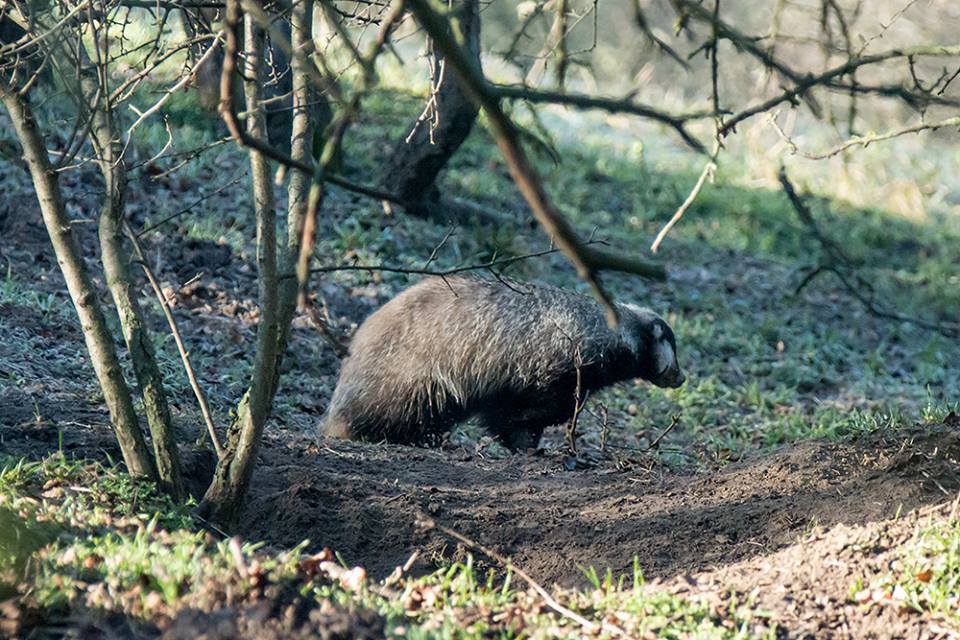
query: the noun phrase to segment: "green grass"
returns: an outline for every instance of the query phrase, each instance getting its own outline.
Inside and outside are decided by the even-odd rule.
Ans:
[[[42,461],[0,460],[0,587],[6,595],[19,594],[19,602],[47,625],[84,615],[96,621],[116,614],[144,624],[172,618],[185,607],[204,609],[281,597],[285,594],[350,610],[373,610],[380,616],[390,637],[479,639],[492,637],[579,638],[585,632],[577,622],[552,610],[510,570],[479,569],[471,556],[421,577],[405,577],[389,585],[375,582],[354,570],[354,579],[345,582],[320,563],[321,557],[305,555],[306,543],[290,550],[275,550],[248,543],[237,544],[206,532],[191,516],[187,506],[176,506],[146,483],[134,481],[113,467],[68,459],[58,453]],[[653,634],[666,638],[730,638],[775,637],[775,629],[767,623],[768,616],[745,602],[731,601],[719,611],[702,601],[678,597],[645,585],[640,567],[635,565],[633,575],[617,579],[588,569],[591,586],[581,590],[554,590],[553,598],[595,624],[605,620],[634,635]]]
[[[12,264],[8,264],[6,273],[0,283],[0,304],[8,304],[25,306],[39,312],[41,319],[45,322],[56,320],[63,320],[65,316],[69,318],[70,308],[64,305],[64,295],[59,295],[55,293],[40,291],[33,287],[18,274],[14,272]]]
[[[904,569],[896,583],[903,590],[905,604],[919,612],[928,611],[942,613],[960,624],[960,520],[955,517],[947,521],[938,523],[919,532],[903,553]]]
[[[960,525],[955,504],[949,517],[923,525],[907,540],[895,549],[893,558],[889,563],[890,570],[867,581],[861,578],[852,585],[850,591],[852,599],[868,606],[891,606],[920,613],[931,613],[941,615],[954,624],[960,624]]]

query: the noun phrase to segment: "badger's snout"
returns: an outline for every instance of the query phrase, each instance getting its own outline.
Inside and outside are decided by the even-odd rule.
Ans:
[[[654,382],[655,386],[670,388],[677,388],[684,384],[686,377],[678,366],[669,369],[660,376]]]

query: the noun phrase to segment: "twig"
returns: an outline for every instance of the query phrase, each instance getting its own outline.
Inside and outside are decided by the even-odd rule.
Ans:
[[[420,555],[420,550],[415,550],[409,557],[405,563],[401,566],[397,566],[389,576],[383,581],[382,586],[388,588],[399,582],[404,575],[409,572]],[[405,494],[400,494],[401,496]]]
[[[472,271],[488,270],[492,271],[497,267],[505,267],[520,261],[558,253],[560,249],[554,247],[536,252],[501,259],[494,258],[486,262],[452,268],[444,270],[432,270],[424,268],[404,267],[399,267],[383,265],[362,265],[358,264],[346,265],[335,265],[316,267],[309,270],[313,273],[323,273],[345,271],[358,271],[395,273],[407,275],[420,275],[444,277]],[[605,245],[607,241],[599,240],[588,240],[584,245],[600,244]],[[283,274],[281,278],[295,277],[295,274]]]
[[[348,349],[342,337],[335,333],[327,320],[322,317],[314,302],[307,297],[304,302],[303,307],[311,321],[325,340],[331,347],[338,358],[343,359],[348,353]]]
[[[859,55],[863,53],[875,40],[882,38],[890,27],[919,0],[910,0],[888,19],[886,23],[880,22],[881,29],[875,34],[868,38],[864,39],[861,47],[857,53]]]
[[[608,438],[610,431],[608,417],[608,411],[607,406],[601,403],[599,406],[599,414],[591,412],[591,414],[599,423],[601,428],[599,436],[599,447],[601,452],[606,452]]]
[[[124,231],[132,243],[137,260],[141,266],[163,311],[191,386],[197,401],[218,460],[222,460],[225,455],[221,444],[204,394],[198,382],[176,322],[169,304],[150,266],[140,243],[138,235],[133,230],[129,223],[124,221]]]
[[[429,129],[429,141],[431,145],[435,144],[434,137],[434,132],[439,123],[439,119],[440,115],[437,106],[439,93],[445,74],[445,60],[440,60],[438,64],[430,63],[429,67],[430,79],[429,77],[430,89],[429,96],[421,113],[416,120],[411,130],[405,139],[405,143],[409,144],[415,135],[421,124],[426,120],[430,120]],[[436,74],[433,70],[437,68]]]
[[[649,25],[642,7],[641,0],[633,0],[634,18],[637,26],[644,34],[658,49],[677,63],[685,70],[689,72],[689,64],[667,43],[655,34]]]
[[[586,404],[590,392],[584,393],[582,390],[582,366],[583,362],[581,346],[578,342],[575,347],[574,354],[574,362],[576,378],[574,393],[574,411],[568,424],[566,432],[567,443],[572,453],[576,455],[577,451],[576,445],[578,420]]]
[[[428,530],[435,529],[458,541],[471,550],[480,552],[495,561],[505,569],[515,574],[525,581],[544,601],[548,607],[563,617],[575,622],[591,635],[603,631],[625,638],[631,637],[625,630],[605,620],[601,623],[594,622],[566,607],[553,598],[548,591],[520,567],[498,552],[477,542],[454,530],[438,523],[431,518],[422,515],[416,523],[423,529]]]
[[[913,133],[918,133],[926,131],[934,131],[946,127],[960,127],[960,117],[953,117],[933,123],[921,123],[887,131],[883,133],[860,136],[855,136],[825,151],[818,153],[810,153],[801,151],[796,143],[789,137],[776,120],[776,114],[770,114],[770,120],[771,124],[790,149],[793,154],[812,160],[822,160],[835,156],[852,147],[866,147],[873,143],[892,139]]]
[[[671,424],[649,444],[646,450],[648,451],[655,450],[658,446],[661,440],[668,434],[678,425],[680,418],[680,414],[674,414],[671,419]]]
[[[657,235],[650,248],[652,253],[657,253],[661,244],[672,229],[679,221],[698,196],[703,187],[708,179],[712,179],[715,173],[717,166],[715,161],[718,153],[714,153],[711,157],[705,164],[697,181],[685,200],[676,211],[671,218],[663,227]],[[719,152],[719,144],[714,148]]]
[[[440,250],[446,243],[456,230],[456,225],[452,225],[447,231],[439,243],[435,246],[430,255],[424,264],[424,269],[434,262],[437,257]]]

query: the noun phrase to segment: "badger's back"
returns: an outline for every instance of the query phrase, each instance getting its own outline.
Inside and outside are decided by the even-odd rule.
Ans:
[[[619,346],[597,303],[583,296],[548,286],[463,276],[428,278],[399,294],[367,319],[354,336],[328,411],[323,431],[332,436],[410,442],[426,439],[476,410],[479,403],[505,391],[544,388],[572,368],[577,347],[584,366]]]

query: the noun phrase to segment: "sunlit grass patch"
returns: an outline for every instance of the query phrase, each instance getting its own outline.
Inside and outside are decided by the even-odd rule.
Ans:
[[[137,481],[111,467],[84,461],[71,461],[59,454],[38,462],[0,460],[0,516],[14,518],[20,531],[51,530],[56,534],[17,552],[0,553],[0,575],[9,588],[14,585],[25,605],[54,615],[74,608],[119,613],[144,620],[156,615],[169,616],[184,606],[208,606],[245,598],[259,583],[237,572],[235,552],[229,548],[230,541],[217,539],[199,526],[189,514],[189,505],[175,505],[150,483]],[[265,581],[277,581],[292,573],[299,556],[298,551],[261,558],[256,566]],[[257,545],[243,544],[238,551],[245,556],[253,556]]]
[[[934,611],[946,614],[960,624],[960,520],[955,516],[945,522],[941,522],[919,532],[908,546],[904,556],[904,568],[896,583],[905,593],[904,603],[918,611]]]
[[[905,612],[932,613],[941,615],[960,629],[960,524],[955,503],[947,518],[922,525],[913,536],[895,550],[895,557],[890,566],[890,571],[868,582],[859,579],[851,587],[851,598],[865,606],[891,606]]]
[[[639,566],[635,566],[633,575],[614,579],[611,573],[601,574],[592,568],[585,571],[591,586],[582,590],[554,589],[552,596],[557,604],[587,621],[591,626],[586,627],[574,617],[560,613],[510,570],[504,575],[491,569],[482,574],[469,556],[465,562],[453,564],[419,580],[408,582],[400,596],[386,613],[392,634],[415,638],[482,638],[486,637],[579,638],[591,635],[618,637],[625,633],[629,637],[689,638],[719,639],[776,637],[776,626],[768,622],[769,615],[752,607],[748,603],[732,600],[728,607],[718,610],[701,600],[683,598],[646,586]]]

